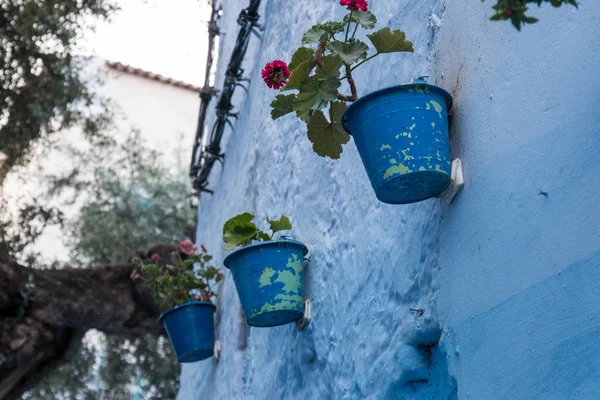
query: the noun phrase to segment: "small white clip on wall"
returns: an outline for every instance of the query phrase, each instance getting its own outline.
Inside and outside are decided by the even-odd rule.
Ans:
[[[305,300],[304,314],[302,318],[296,321],[296,327],[298,331],[302,330],[310,323],[311,319],[311,302],[308,298],[307,300]]]
[[[213,352],[213,356],[215,359],[215,360],[219,361],[220,357],[221,348],[220,344],[220,340],[216,340],[214,345]]]
[[[446,205],[449,205],[453,200],[458,192],[464,185],[464,178],[462,161],[458,158],[453,160],[451,164],[451,182],[448,188],[441,194],[437,197]]]

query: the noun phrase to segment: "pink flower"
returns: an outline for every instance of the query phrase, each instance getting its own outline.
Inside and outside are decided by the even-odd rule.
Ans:
[[[353,11],[361,10],[362,11],[368,11],[368,4],[366,0],[340,0],[340,4],[348,7],[348,10]]]
[[[157,261],[159,260],[160,256],[157,254],[153,254],[151,257],[152,260]]]
[[[286,84],[287,80],[290,76],[290,72],[286,63],[280,60],[276,60],[267,64],[262,71],[262,77],[264,81],[269,88],[275,89],[279,89]]]
[[[180,243],[180,250],[185,254],[189,256],[193,255],[195,252],[197,248],[197,246],[193,244],[190,240],[185,240],[181,242]]]

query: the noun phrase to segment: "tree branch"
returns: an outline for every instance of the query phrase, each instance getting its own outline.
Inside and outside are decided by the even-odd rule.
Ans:
[[[66,361],[78,348],[85,332],[90,329],[97,329],[110,334],[163,334],[162,328],[157,322],[159,311],[149,292],[139,280],[133,281],[128,277],[139,267],[135,264],[109,265],[89,268],[41,269],[26,268],[16,263],[0,260],[0,399],[13,400],[32,387],[48,372]],[[24,301],[21,290],[31,277],[34,285],[33,294],[23,318],[17,314]]]

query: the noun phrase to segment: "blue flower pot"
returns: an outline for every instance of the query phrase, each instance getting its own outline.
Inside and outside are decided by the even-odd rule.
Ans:
[[[179,305],[166,311],[160,316],[159,321],[163,323],[178,360],[180,363],[189,363],[199,361],[213,356],[214,342],[214,313],[216,309],[215,305],[209,302],[190,301],[184,304]]]
[[[451,95],[441,88],[423,83],[414,83],[395,86],[374,92],[362,97],[349,106],[342,118],[342,124],[346,131],[352,135],[377,198],[384,203],[395,204],[413,203],[433,197],[445,191],[450,184],[451,166],[448,126],[448,111],[451,107],[452,101]]]
[[[225,258],[224,265],[231,270],[242,307],[249,325],[259,327],[270,327],[290,323],[302,318],[304,312],[303,281],[303,259],[308,250],[304,244],[293,240],[285,239],[280,239],[250,245],[237,250]]]

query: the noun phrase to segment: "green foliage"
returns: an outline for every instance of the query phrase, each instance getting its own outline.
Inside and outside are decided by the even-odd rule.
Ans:
[[[308,125],[308,138],[313,144],[313,150],[319,155],[323,157],[329,157],[333,159],[339,158],[342,151],[342,145],[347,143],[351,138],[345,131],[341,125],[341,119],[347,107],[345,103],[341,102],[335,102],[331,104],[330,113],[330,122],[321,111],[316,112]]]
[[[352,22],[358,23],[362,28],[370,30],[374,28],[377,22],[377,19],[375,15],[369,11],[363,11],[359,10],[352,13],[353,14],[349,14],[344,17],[344,23],[347,23],[352,17]]]
[[[367,35],[370,40],[373,44],[378,53],[407,52],[414,52],[413,46],[411,42],[406,40],[405,33],[399,30],[392,31],[390,28],[386,27],[370,35]]]
[[[5,0],[0,3],[0,149],[8,158],[0,168],[0,182],[12,166],[26,162],[32,144],[41,138],[77,124],[95,131],[95,118],[86,112],[95,96],[89,89],[82,73],[88,60],[72,55],[78,50],[83,31],[95,20],[108,18],[116,8],[112,0],[50,1],[28,0]]]
[[[259,229],[252,221],[255,216],[249,213],[242,213],[226,221],[223,227],[223,241],[226,243],[222,246],[224,250],[232,250],[239,246],[245,246],[250,244],[254,241],[271,241],[275,233],[292,229],[292,225],[288,217],[283,216],[278,220],[266,219],[269,224],[272,232],[271,236]]]
[[[276,96],[275,100],[271,104],[271,116],[273,120],[285,115],[294,111],[293,102],[296,97],[294,94],[286,95],[281,94]]]
[[[183,260],[176,251],[173,255],[177,261],[174,266],[167,261],[162,263],[159,258],[155,263],[145,264],[140,260],[142,267],[142,278],[146,286],[151,290],[154,298],[164,311],[178,305],[186,303],[188,300],[209,301],[215,296],[213,289],[215,284],[223,279],[223,275],[213,266],[209,265],[212,258],[202,246],[203,252],[199,254],[194,254]]]
[[[271,116],[273,120],[294,112],[298,118],[307,124],[308,138],[313,144],[313,149],[318,155],[335,159],[339,158],[343,150],[342,145],[349,141],[349,136],[340,125],[341,117],[346,108],[342,101],[352,102],[357,99],[356,87],[352,75],[352,70],[382,53],[401,52],[414,52],[412,43],[406,40],[405,35],[402,31],[385,28],[369,36],[375,48],[375,53],[369,56],[369,45],[355,38],[359,27],[369,30],[375,27],[377,19],[372,12],[352,11],[344,17],[343,22],[331,21],[314,25],[302,37],[302,44],[316,46],[316,49],[309,47],[300,47],[293,55],[288,67],[291,73],[290,77],[281,92],[294,91],[294,94],[278,95],[271,104]],[[253,230],[250,226],[240,226],[240,235],[247,241]],[[351,95],[343,95],[338,91],[346,79],[350,87]],[[325,115],[329,111],[329,121]],[[226,246],[236,246],[237,244],[228,245],[226,240]],[[246,233],[242,228],[249,229]]]
[[[131,386],[141,388],[139,400],[162,400],[175,399],[178,393],[180,368],[166,337],[142,336],[136,337],[106,336],[100,332],[90,331],[86,336],[79,351],[70,362],[49,373],[37,386],[22,396],[22,400],[90,400],[131,399]],[[97,350],[98,346],[102,348],[101,355]]]
[[[346,42],[338,41],[334,41],[329,44],[329,50],[334,54],[338,55],[342,59],[343,63],[350,65],[362,59],[366,59],[369,48],[366,44],[358,40],[354,39]]]
[[[66,230],[73,264],[78,265],[123,263],[155,246],[176,242],[183,236],[191,237],[195,228],[195,213],[188,205],[187,195],[189,182],[182,168],[173,168],[164,162],[165,156],[145,145],[138,133],[132,132],[123,143],[108,142],[103,145],[96,144],[84,151],[71,148],[65,152],[75,161],[76,168],[60,176],[49,177],[51,194],[84,203],[75,219],[66,223]]]
[[[492,7],[495,11],[494,15],[489,19],[494,20],[510,20],[514,27],[520,31],[522,24],[531,24],[539,21],[537,18],[531,17],[525,14],[528,10],[527,4],[533,3],[540,6],[544,3],[549,3],[555,7],[560,7],[569,4],[578,8],[578,4],[577,0],[498,0],[496,4]]]

